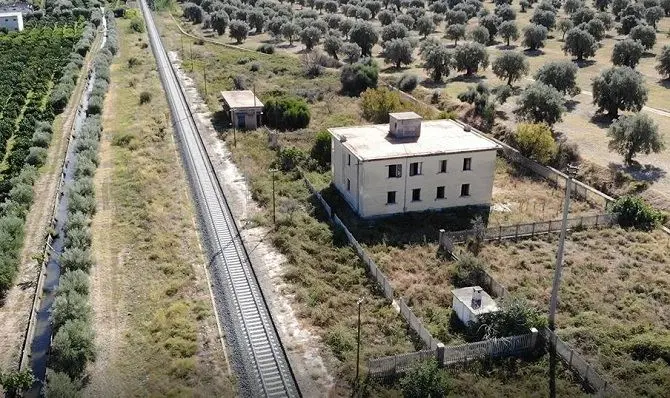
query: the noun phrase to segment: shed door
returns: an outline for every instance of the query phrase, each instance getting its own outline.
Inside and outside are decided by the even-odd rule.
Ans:
[[[238,128],[244,129],[245,127],[246,129],[246,114],[244,113],[239,113],[237,114]]]

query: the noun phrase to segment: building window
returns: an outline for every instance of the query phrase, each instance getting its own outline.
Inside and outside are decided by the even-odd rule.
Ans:
[[[387,204],[395,204],[396,202],[396,191],[391,191],[387,192]]]
[[[462,184],[461,187],[461,196],[465,197],[470,196],[470,184]]]
[[[398,164],[393,164],[395,165],[389,165],[388,168],[388,178],[400,178],[402,175],[402,165]]]
[[[472,169],[471,168],[472,158],[464,158],[463,163],[463,171],[467,171]]]
[[[351,185],[350,179],[347,178],[346,182],[347,190],[348,191],[350,191]]]
[[[445,187],[443,186],[438,186],[436,192],[436,199],[444,199],[445,197]]]
[[[412,192],[412,201],[420,201],[421,199],[420,195],[421,191],[421,189],[413,189]]]
[[[351,156],[349,153],[347,156],[347,164],[350,165],[351,165]]]
[[[439,163],[439,173],[446,173],[447,171],[447,160],[440,160]]]
[[[409,171],[410,176],[421,175],[422,173],[422,162],[413,162],[415,163],[410,163],[410,173]]]

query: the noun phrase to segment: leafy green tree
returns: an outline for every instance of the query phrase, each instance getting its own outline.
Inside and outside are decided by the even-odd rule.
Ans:
[[[6,373],[0,372],[0,385],[4,390],[7,397],[22,396],[24,392],[30,389],[35,380],[31,369],[26,369],[22,371],[15,371]]]
[[[445,20],[449,25],[458,24],[464,25],[468,22],[468,17],[467,13],[461,10],[457,10],[451,9],[445,13]]]
[[[245,22],[240,20],[234,20],[230,22],[229,28],[229,36],[234,39],[235,39],[238,44],[242,43],[247,37],[250,29],[249,25]]]
[[[248,14],[247,19],[249,25],[255,29],[255,33],[258,34],[262,33],[264,27],[267,20],[267,18],[262,9],[258,8],[255,8]]]
[[[382,28],[380,37],[381,37],[382,42],[388,42],[394,39],[403,38],[409,37],[409,32],[407,28],[403,25],[399,23],[395,22]]]
[[[568,31],[574,27],[574,26],[573,22],[569,19],[561,19],[557,22],[556,29],[562,33],[562,40],[564,40],[567,32]]]
[[[548,31],[554,28],[556,24],[556,15],[554,12],[542,10],[537,8],[530,21],[531,23],[539,25],[545,27]]]
[[[311,51],[316,45],[318,45],[321,38],[322,33],[319,29],[315,27],[309,26],[302,30],[300,34],[301,43],[304,44],[307,51]]]
[[[597,9],[601,11],[605,11],[609,6],[612,1],[613,0],[594,0],[594,5]]]
[[[648,231],[654,229],[664,218],[662,213],[646,203],[640,197],[634,196],[622,196],[616,200],[609,210],[611,214],[614,214],[617,218],[617,223],[624,228],[634,228]]]
[[[426,15],[418,19],[415,25],[415,29],[422,35],[426,38],[430,34],[434,32],[436,27],[435,23],[433,21],[432,17]]]
[[[337,60],[338,58],[338,54],[342,48],[343,44],[342,39],[337,36],[329,35],[324,40],[323,45],[324,51],[332,57]]]
[[[445,33],[445,37],[451,40],[454,40],[454,45],[457,45],[459,40],[464,38],[466,33],[466,29],[465,25],[461,24],[454,24],[447,26]]]
[[[655,29],[657,28],[657,23],[665,16],[665,12],[662,7],[658,6],[647,8],[644,17],[648,24]]]
[[[634,40],[639,42],[643,45],[645,49],[649,50],[655,45],[656,41],[656,34],[655,29],[650,26],[643,25],[639,25],[631,29],[629,34],[630,38]]]
[[[605,31],[609,31],[614,25],[614,18],[612,14],[608,12],[598,12],[600,13],[596,14],[596,19],[600,20],[603,24]]]
[[[470,86],[465,92],[460,93],[457,97],[460,101],[474,105],[474,114],[481,117],[482,119],[489,127],[492,126],[495,120],[495,104],[491,97],[491,91],[485,83],[480,82],[474,87]]]
[[[489,34],[488,43],[493,43],[496,35],[498,34],[498,27],[501,22],[501,18],[493,14],[489,14],[480,18],[479,21],[480,26],[482,26],[486,28]]]
[[[212,14],[211,15],[211,24],[212,28],[216,31],[218,35],[223,35],[229,23],[229,17],[227,13],[223,10],[219,10]]]
[[[562,114],[566,111],[562,94],[553,87],[540,82],[536,82],[524,88],[517,102],[518,108],[514,111],[523,120],[535,123],[545,123],[551,126],[562,119]]]
[[[516,23],[513,21],[506,21],[502,22],[499,28],[499,35],[506,41],[506,45],[509,47],[512,40],[516,41],[519,37],[519,32]]]
[[[93,360],[95,356],[94,333],[89,323],[81,320],[67,321],[58,331],[55,335],[52,342],[51,359],[51,365],[54,370],[58,372],[64,372],[73,379],[80,377],[83,373],[88,362]]]
[[[577,28],[573,28],[566,33],[563,49],[566,53],[569,53],[577,58],[578,61],[582,61],[585,58],[591,57],[595,55],[595,52],[598,47],[597,43],[593,36],[587,31]]]
[[[315,141],[311,149],[310,153],[310,157],[317,161],[317,162],[322,169],[326,169],[331,161],[331,148],[332,142],[330,133],[327,131],[321,131],[315,136]]]
[[[581,28],[585,30],[592,35],[596,42],[600,42],[604,38],[606,29],[604,24],[599,18],[595,18],[585,24],[580,25],[580,29]]]
[[[266,124],[272,127],[282,130],[294,130],[307,127],[310,121],[310,113],[309,108],[304,99],[297,97],[286,95],[271,97],[265,100],[263,117]]]
[[[657,58],[658,62],[656,68],[657,72],[666,78],[666,79],[670,78],[670,45],[665,45],[661,50]]]
[[[324,4],[324,8],[327,13],[336,13],[338,10],[338,3],[335,1],[331,1],[326,1]]]
[[[493,61],[492,69],[495,75],[502,80],[507,80],[507,85],[511,85],[515,81],[519,80],[528,73],[529,67],[528,62],[523,54],[519,52],[509,51],[505,51]]]
[[[639,112],[647,101],[647,91],[642,76],[629,67],[613,67],[604,71],[597,77],[593,79],[592,87],[593,95],[593,103],[598,106],[598,112],[606,111],[611,118],[617,118],[619,110]]]
[[[481,26],[476,26],[471,30],[469,35],[471,39],[472,40],[477,43],[479,43],[485,45],[489,42],[490,38],[490,36],[488,31],[485,27]]]
[[[585,6],[585,4],[583,0],[565,0],[564,4],[563,5],[564,10],[567,14],[571,14],[575,12],[580,8]]]
[[[282,33],[282,35],[289,41],[289,45],[291,45],[292,46],[294,41],[300,32],[300,30],[299,26],[291,22],[284,24],[281,29]]]
[[[435,360],[432,359],[418,364],[403,377],[400,382],[402,393],[405,398],[437,398],[446,396],[449,389],[447,376],[445,372],[441,370]]]
[[[388,63],[393,63],[398,70],[402,64],[410,65],[413,61],[413,46],[411,41],[405,37],[401,39],[394,39],[386,43],[384,49],[383,54],[384,60]]]
[[[497,5],[495,9],[495,15],[500,18],[501,22],[512,21],[516,19],[516,13],[512,7],[508,4],[503,4],[501,5]]]
[[[578,70],[577,66],[569,61],[554,61],[545,64],[536,72],[534,79],[540,82],[553,87],[561,93],[575,95],[580,91],[576,83],[576,74]]]
[[[451,52],[443,44],[439,44],[428,49],[423,54],[424,68],[429,74],[434,82],[441,82],[443,77],[449,76],[452,57]]]
[[[363,117],[369,121],[375,123],[388,123],[389,119],[389,113],[397,111],[401,108],[401,102],[398,92],[392,91],[385,87],[378,88],[369,88],[361,94],[361,105]]]
[[[371,50],[373,45],[377,43],[378,39],[378,36],[374,27],[368,22],[363,22],[357,21],[352,27],[349,33],[349,37],[350,41],[357,44],[361,48],[362,56],[367,57],[371,56]]]
[[[632,29],[641,24],[641,22],[638,18],[633,15],[628,15],[621,18],[620,23],[617,30],[620,34],[626,35],[630,33]]]
[[[381,24],[383,26],[387,26],[392,23],[395,19],[395,16],[391,11],[387,10],[381,10],[378,15],[377,13],[377,18]]]
[[[629,38],[623,40],[616,43],[613,48],[611,60],[614,66],[627,66],[631,68],[635,68],[639,62],[644,52],[644,47],[640,43]]]
[[[575,26],[578,26],[583,23],[587,23],[594,18],[596,14],[594,10],[590,8],[586,7],[581,7],[573,13],[570,17]]]
[[[543,123],[533,124],[525,123],[521,123],[517,126],[517,130],[514,139],[517,148],[523,155],[532,159],[542,164],[547,164],[557,154],[558,147],[550,129],[548,125]]]
[[[637,113],[633,115],[620,116],[611,126],[608,131],[608,136],[610,139],[608,146],[610,150],[615,151],[623,156],[627,164],[631,164],[635,156],[640,153],[647,154],[652,152],[657,153],[664,149],[664,144],[662,135],[658,132],[658,127],[655,123],[648,115],[641,113]]]
[[[466,43],[455,48],[453,56],[453,64],[455,69],[459,71],[465,71],[467,76],[469,76],[481,69],[485,69],[488,65],[488,54],[486,48],[481,43]]]
[[[523,43],[529,50],[534,51],[540,48],[544,47],[544,43],[547,37],[548,32],[546,27],[540,25],[534,24],[530,24],[524,28],[523,33]]]
[[[357,96],[368,88],[373,88],[377,86],[378,76],[378,68],[376,63],[370,58],[367,58],[362,61],[349,65],[345,65],[342,69],[340,80],[342,85],[342,90],[344,94]]]
[[[54,372],[48,368],[47,371],[46,398],[78,398],[82,396],[81,392],[79,390],[80,387],[78,383],[72,380],[67,374],[59,372]]]
[[[360,59],[361,55],[361,48],[356,44],[347,42],[342,45],[342,52],[345,56],[345,60],[350,64],[352,64]]]

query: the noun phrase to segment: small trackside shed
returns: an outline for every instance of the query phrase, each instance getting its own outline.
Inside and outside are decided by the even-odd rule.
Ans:
[[[263,110],[263,104],[255,95],[251,90],[240,90],[236,91],[221,91],[221,99],[223,103],[223,110],[229,114],[229,118],[234,128],[241,129],[255,129],[261,125],[261,121]]]
[[[4,28],[8,31],[22,31],[24,27],[23,26],[23,17],[21,12],[2,12],[0,15],[0,29]]]

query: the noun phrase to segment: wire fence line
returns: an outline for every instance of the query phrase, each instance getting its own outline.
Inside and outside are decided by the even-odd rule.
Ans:
[[[531,237],[556,232],[560,232],[562,224],[562,219],[553,220],[528,223],[523,223],[505,226],[491,227],[484,229],[483,234],[483,238],[485,241],[509,239],[516,239],[524,237]],[[589,216],[584,216],[569,218],[567,221],[567,230],[583,228],[610,227],[616,223],[616,217],[610,214],[605,213]],[[464,243],[470,238],[475,237],[479,232],[475,229],[457,231],[440,231],[439,242],[441,248],[448,250],[452,247],[454,243]]]
[[[436,349],[440,342],[432,336],[430,332],[406,304],[402,296],[396,301],[394,290],[385,274],[379,268],[376,264],[337,215],[334,212],[319,192],[305,176],[301,169],[300,173],[309,191],[318,201],[328,216],[333,225],[342,230],[346,236],[349,243],[354,249],[359,258],[364,262],[369,273],[383,290],[384,297],[393,302],[398,303],[400,315],[408,322],[410,327],[419,337],[424,342],[425,346],[431,349]]]

